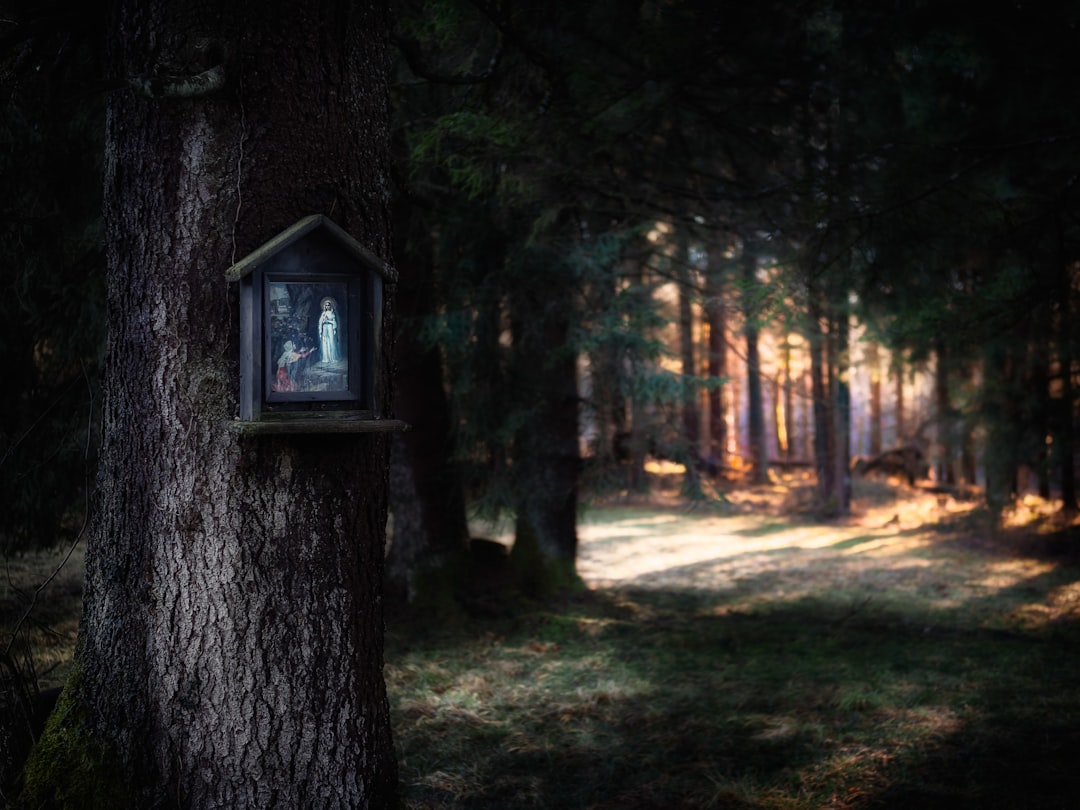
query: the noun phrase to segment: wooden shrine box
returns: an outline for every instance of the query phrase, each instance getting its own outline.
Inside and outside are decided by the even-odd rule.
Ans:
[[[331,433],[403,430],[401,421],[383,419],[377,409],[384,281],[393,281],[393,270],[326,217],[315,215],[302,219],[229,268],[225,277],[240,284],[240,414],[234,426],[244,434]]]

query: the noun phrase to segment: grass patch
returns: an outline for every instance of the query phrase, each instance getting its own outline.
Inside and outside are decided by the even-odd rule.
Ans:
[[[821,525],[764,507],[784,492],[733,494],[730,508],[688,509],[677,503],[590,508],[582,518],[579,571],[591,588],[564,601],[441,626],[390,617],[386,669],[405,805],[416,810],[451,808],[758,808],[762,810],[957,808],[1042,810],[1075,807],[1080,791],[1080,689],[1080,535],[1075,526],[1058,526],[1041,515],[1037,532],[1017,519],[1018,528],[990,533],[981,515],[947,499],[875,484],[851,520]],[[79,609],[82,559],[76,559],[41,594],[26,629],[44,685],[61,680],[72,650]],[[52,553],[9,560],[0,604],[7,629],[58,559]]]
[[[773,516],[699,514],[635,509],[592,509],[582,524],[582,567],[592,572],[593,590],[561,604],[441,630],[391,622],[387,673],[406,805],[413,808],[929,808],[1062,808],[1075,806],[1080,780],[1073,772],[1080,749],[1080,635],[1080,566],[1070,559],[1048,558],[1020,537],[986,542],[943,513],[935,526],[873,513],[844,525],[787,524],[785,531]],[[893,513],[898,503],[881,498]]]
[[[68,549],[55,549],[26,553],[0,559],[0,651],[10,656],[23,675],[36,681],[39,688],[44,689],[63,685],[71,663],[81,612],[84,564],[83,545],[79,544],[68,557]]]

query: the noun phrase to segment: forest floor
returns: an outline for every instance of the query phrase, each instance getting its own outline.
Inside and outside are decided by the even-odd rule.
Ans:
[[[790,477],[774,485],[730,493],[725,501],[684,502],[670,488],[640,499],[613,499],[586,507],[580,525],[579,571],[587,587],[551,605],[487,602],[484,613],[442,623],[420,616],[389,618],[386,671],[405,806],[416,810],[450,808],[731,808],[771,810],[902,808],[1074,808],[1080,788],[1080,527],[1055,521],[1052,505],[1032,498],[1019,503],[1002,526],[993,526],[974,501],[879,482],[859,482],[853,517],[823,524],[807,514],[807,482]],[[23,625],[43,687],[61,683],[73,649],[81,595],[81,549],[62,567],[63,551],[0,560],[0,629],[9,632],[40,584],[59,567]]]
[[[974,503],[907,487],[860,481],[854,516],[841,522],[817,523],[805,516],[806,486],[789,478],[785,483],[730,495],[727,503],[687,505],[671,495],[588,508],[580,526],[579,570],[588,588],[558,604],[472,619],[452,628],[390,623],[387,670],[404,797],[409,808],[851,808],[1075,808],[1080,789],[1080,533],[1050,516],[1052,505],[1028,498],[996,529]]]

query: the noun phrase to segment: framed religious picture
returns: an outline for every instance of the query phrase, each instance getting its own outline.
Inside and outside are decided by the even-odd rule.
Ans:
[[[267,302],[263,365],[265,398],[268,403],[331,401],[360,401],[363,352],[359,343],[363,336],[350,328],[352,318],[359,317],[363,293],[347,280],[316,279],[268,274],[264,281]]]
[[[389,421],[373,426],[383,417],[378,412],[378,360],[382,324],[383,284],[393,271],[324,216],[306,217],[228,269],[227,278],[240,283],[240,424],[245,432],[330,432],[346,430],[394,429]]]

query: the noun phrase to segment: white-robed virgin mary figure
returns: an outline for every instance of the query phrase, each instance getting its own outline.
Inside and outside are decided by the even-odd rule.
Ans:
[[[321,302],[321,312],[318,324],[318,328],[320,348],[320,358],[323,363],[336,363],[342,359],[339,347],[338,321],[336,301],[330,297],[324,297]]]

